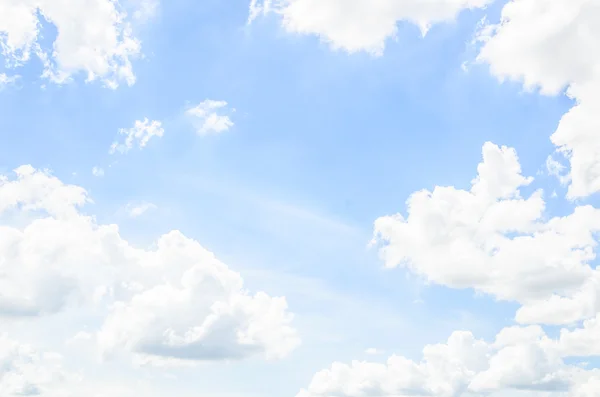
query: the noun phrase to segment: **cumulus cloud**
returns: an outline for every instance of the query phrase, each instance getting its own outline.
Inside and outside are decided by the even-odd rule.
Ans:
[[[31,0],[0,0],[0,44],[5,60],[9,66],[19,66],[29,61],[32,55],[37,56],[44,65],[43,76],[56,83],[68,82],[74,74],[83,73],[87,75],[87,81],[102,80],[108,87],[115,88],[122,82],[131,85],[136,81],[131,63],[132,59],[140,54],[140,42],[132,33],[128,18],[118,1],[108,0],[70,0],[66,1],[50,0],[35,1]],[[51,49],[42,48],[41,39],[41,16],[57,29],[58,33]]]
[[[437,186],[433,191],[424,190],[412,194],[407,202],[407,215],[398,214],[379,218],[375,223],[375,240],[381,244],[380,253],[387,267],[404,267],[423,277],[426,281],[454,288],[471,288],[503,300],[520,302],[523,306],[517,315],[517,321],[530,322],[564,323],[595,315],[596,300],[586,300],[596,288],[597,271],[588,264],[595,258],[596,234],[600,229],[600,211],[592,206],[579,206],[568,216],[545,219],[545,203],[541,191],[535,191],[527,197],[521,196],[521,188],[530,184],[533,178],[523,176],[515,150],[486,143],[483,147],[483,160],[477,167],[478,174],[468,190]],[[559,300],[563,303],[558,306],[552,305]]]
[[[573,199],[587,196],[600,190],[600,118],[596,111],[600,105],[600,55],[596,49],[600,36],[600,26],[597,22],[600,17],[600,6],[596,0],[559,0],[550,2],[543,0],[512,0],[504,6],[500,23],[485,25],[479,35],[482,46],[477,60],[489,64],[491,73],[501,79],[508,79],[522,82],[526,90],[538,89],[544,95],[556,95],[566,90],[566,94],[576,101],[576,105],[563,116],[551,139],[559,151],[569,159],[570,167],[568,197]]]
[[[471,332],[455,331],[444,344],[426,345],[418,362],[395,354],[383,362],[354,361],[350,363],[335,362],[327,369],[317,372],[307,387],[298,393],[296,397],[408,397],[419,396],[448,397],[489,395],[498,396],[590,397],[598,394],[600,371],[573,363],[572,358],[600,357],[600,273],[589,264],[595,259],[596,237],[600,224],[600,211],[590,206],[579,206],[568,216],[547,219],[544,213],[545,205],[541,191],[535,191],[524,198],[520,189],[531,184],[534,179],[523,175],[515,150],[486,143],[482,149],[483,159],[468,191],[446,186],[417,192],[408,198],[406,215],[399,214],[379,218],[375,223],[375,241],[381,244],[381,256],[388,267],[402,266],[432,282],[454,288],[472,288],[499,298],[522,303],[515,318],[524,323],[576,324],[575,327],[561,329],[557,338],[550,338],[540,325],[506,327],[501,330],[492,342],[476,339]]]
[[[445,343],[425,346],[421,361],[413,361],[401,356],[393,355],[384,363],[354,361],[349,364],[335,362],[330,367],[315,374],[308,387],[298,393],[296,397],[327,397],[334,396],[357,397],[402,397],[423,396],[442,397],[487,395],[502,396],[517,395],[516,392],[526,392],[518,395],[534,396],[579,397],[596,395],[598,389],[593,389],[600,379],[600,373],[596,370],[587,371],[577,366],[565,364],[564,359],[574,354],[561,348],[562,341],[550,339],[539,326],[505,328],[498,334],[493,342],[478,340],[470,332],[462,331],[454,332]]]
[[[429,1],[415,0],[405,1],[383,0],[275,0],[251,0],[249,20],[251,22],[262,14],[275,13],[281,16],[282,24],[287,32],[316,35],[335,49],[342,49],[349,52],[365,51],[378,55],[383,52],[386,40],[396,36],[398,22],[406,21],[418,25],[424,35],[434,23],[453,20],[464,9],[483,8],[493,0],[437,0]]]
[[[152,249],[135,248],[120,236],[118,225],[98,225],[94,218],[83,213],[81,208],[89,199],[85,189],[65,184],[47,172],[24,166],[15,171],[17,177],[0,176],[0,274],[0,316],[33,316],[48,315],[66,310],[72,306],[95,305],[106,308],[107,314],[100,328],[94,331],[100,348],[105,356],[133,353],[134,358],[194,361],[205,360],[240,359],[255,355],[271,358],[283,357],[296,347],[299,341],[284,297],[272,297],[263,292],[251,293],[244,287],[242,277],[217,259],[197,242],[176,231],[161,236]],[[16,227],[9,223],[14,213],[31,220],[24,227]]]
[[[109,151],[112,155],[117,152],[124,154],[130,151],[135,146],[141,149],[143,149],[153,137],[162,137],[164,134],[164,130],[161,122],[156,120],[150,121],[147,117],[142,120],[136,120],[133,127],[128,129],[123,128],[118,131],[120,135],[124,136],[123,142],[116,141],[112,143]]]
[[[186,114],[195,127],[198,134],[203,135],[214,133],[215,134],[221,133],[226,131],[233,127],[234,123],[227,114],[221,114],[223,111],[232,112],[236,109],[227,110],[227,102],[211,100],[207,99],[197,105],[186,110]]]

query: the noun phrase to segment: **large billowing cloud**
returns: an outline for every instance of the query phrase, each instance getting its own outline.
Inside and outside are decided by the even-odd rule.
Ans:
[[[67,82],[76,73],[84,73],[89,81],[98,79],[114,89],[122,82],[131,85],[136,81],[130,60],[140,54],[140,41],[133,36],[129,17],[121,6],[119,1],[103,0],[0,0],[0,44],[5,60],[9,65],[17,66],[29,61],[32,55],[38,56],[44,65],[43,76],[57,83]],[[58,34],[52,48],[43,48],[41,41],[41,27],[44,20],[55,26]]]
[[[389,0],[252,0],[250,7],[250,20],[255,19],[259,14],[273,12],[281,15],[283,27],[291,33],[311,34],[316,35],[336,49],[342,49],[349,52],[366,51],[375,54],[382,54],[387,39],[394,38],[397,31],[397,24],[402,21],[406,21],[417,24],[424,34],[432,24],[445,21],[453,20],[459,12],[465,9],[481,8],[492,2],[492,0],[412,0],[405,1]]]
[[[577,207],[571,215],[547,219],[542,191],[536,191],[524,198],[520,189],[532,183],[532,178],[523,176],[516,153],[513,149],[486,143],[483,148],[483,160],[469,190],[463,190],[452,187],[437,187],[432,191],[422,190],[411,195],[407,202],[407,213],[381,217],[375,223],[376,241],[382,242],[381,255],[388,267],[403,266],[430,282],[454,288],[471,288],[503,300],[520,302],[523,306],[516,315],[519,322],[562,324],[593,316],[600,307],[597,297],[598,273],[588,263],[595,258],[596,240],[594,236],[600,229],[600,211],[590,206]]]
[[[363,362],[355,361],[349,364],[335,363],[328,369],[322,370],[315,375],[307,388],[301,391],[296,397],[329,397],[334,396],[357,397],[402,397],[425,396],[439,397],[478,396],[484,395],[501,396],[592,397],[598,392],[597,386],[600,381],[600,370],[584,370],[581,366],[565,364],[565,357],[577,355],[576,351],[564,347],[563,335],[559,340],[550,339],[539,326],[505,328],[498,334],[493,342],[478,340],[470,332],[460,331],[454,332],[446,343],[425,346],[421,360],[416,362],[401,356],[391,356],[385,363]]]
[[[0,317],[32,317],[48,315],[82,305],[98,305],[107,312],[103,325],[97,330],[96,339],[104,355],[128,353],[147,361],[241,359],[255,355],[271,358],[282,358],[298,345],[299,339],[291,326],[292,316],[288,311],[285,298],[272,297],[263,292],[252,294],[244,288],[241,276],[223,264],[197,242],[176,231],[161,236],[152,249],[135,248],[122,238],[116,225],[98,225],[92,216],[84,215],[81,208],[89,199],[85,190],[79,187],[65,184],[47,172],[24,166],[17,169],[15,178],[0,177]]]
[[[483,43],[478,59],[490,65],[491,72],[499,78],[521,81],[527,90],[538,88],[542,94],[555,95],[566,89],[566,94],[578,102],[562,119],[551,139],[559,151],[570,160],[570,183],[568,194],[569,198],[581,198],[600,191],[600,120],[597,110],[600,105],[600,54],[597,50],[600,37],[600,3],[596,0],[512,0],[503,7],[501,23],[485,26],[480,36]]]
[[[244,289],[242,278],[218,260],[198,243],[175,231],[159,238],[155,251],[137,251],[134,260],[142,266],[145,278],[137,278],[123,300],[115,303],[99,335],[100,346],[107,352],[123,348],[145,356],[198,360],[239,359],[261,353],[268,358],[282,358],[297,346],[298,340],[295,330],[290,326],[291,318],[284,298],[273,298],[262,292],[250,296]]]

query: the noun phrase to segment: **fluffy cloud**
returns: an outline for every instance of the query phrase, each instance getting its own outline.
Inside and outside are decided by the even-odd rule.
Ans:
[[[186,110],[186,114],[194,125],[198,134],[202,135],[214,133],[216,134],[224,132],[230,129],[234,124],[228,115],[218,114],[227,108],[227,102],[211,100],[207,99],[197,105]],[[235,112],[235,109],[230,110]]]
[[[9,397],[16,396],[41,395],[46,396],[56,396],[57,387],[70,376],[62,368],[60,355],[51,353],[41,354],[36,351],[30,346],[21,344],[9,338],[5,335],[0,335],[0,395]]]
[[[0,45],[5,59],[9,65],[18,66],[28,61],[32,55],[38,56],[44,65],[43,76],[57,83],[65,83],[75,74],[82,72],[87,75],[87,81],[100,80],[110,87],[115,89],[121,81],[131,85],[136,81],[132,68],[131,59],[140,54],[140,43],[132,34],[127,16],[120,6],[118,1],[108,0],[0,0]],[[40,41],[41,33],[40,15],[59,31],[51,51],[42,48]]]
[[[24,166],[16,169],[16,178],[0,177],[0,316],[35,316],[52,314],[76,305],[98,305],[108,313],[95,338],[105,355],[133,352],[135,357],[150,360],[204,360],[241,359],[255,354],[274,359],[284,356],[298,345],[299,339],[291,326],[292,316],[288,311],[285,298],[271,297],[262,291],[251,295],[244,287],[242,277],[219,261],[197,242],[174,231],[160,237],[153,249],[134,248],[120,236],[117,225],[98,225],[93,218],[82,213],[81,208],[89,199],[84,189],[65,184],[47,172]]]
[[[386,363],[361,362],[355,361],[350,364],[335,363],[328,369],[319,372],[314,376],[307,389],[302,390],[296,397],[327,397],[334,396],[357,397],[408,397],[417,396],[450,397],[486,395],[512,395],[516,392],[526,392],[528,396],[540,395],[562,397],[577,397],[597,395],[597,389],[593,389],[600,379],[600,375],[597,370],[587,371],[577,366],[565,364],[564,358],[571,355],[560,348],[561,342],[548,338],[539,326],[513,327],[503,329],[491,344],[474,338],[471,333],[463,331],[454,332],[446,343],[425,346],[421,361],[416,362],[401,356],[391,356]]]
[[[432,24],[445,21],[453,20],[459,12],[465,9],[481,8],[492,2],[492,0],[433,0],[429,1],[415,0],[405,1],[383,0],[251,0],[249,21],[254,20],[259,14],[273,12],[281,15],[283,26],[288,32],[317,35],[336,49],[342,49],[350,52],[367,51],[373,54],[382,54],[386,40],[395,36],[397,32],[397,24],[402,21],[407,21],[419,26],[424,35]]]
[[[600,17],[600,3],[596,0],[559,0],[550,2],[543,0],[512,0],[504,6],[500,24],[486,25],[479,36],[483,43],[478,60],[489,64],[491,72],[499,78],[521,81],[526,89],[538,88],[542,94],[553,95],[561,93],[565,87],[567,95],[578,102],[561,120],[551,139],[558,151],[566,156],[570,163],[570,184],[568,194],[570,198],[585,197],[600,190],[600,119],[596,111],[600,105],[600,54],[597,50],[597,44],[600,39],[600,26],[597,22]]]
[[[153,137],[162,137],[164,134],[164,130],[161,122],[156,120],[150,121],[147,117],[143,120],[136,120],[133,127],[128,129],[120,129],[119,134],[124,136],[123,142],[114,141],[109,152],[112,154],[119,152],[123,154],[126,153],[135,146],[141,149],[144,148]]]
[[[600,227],[600,211],[590,206],[577,207],[573,213],[564,217],[547,219],[544,215],[545,205],[541,191],[535,191],[527,197],[522,196],[521,189],[533,182],[532,178],[523,176],[516,152],[510,148],[487,143],[483,147],[483,159],[468,191],[445,186],[416,192],[407,201],[407,214],[382,217],[375,222],[375,241],[381,243],[381,255],[388,267],[403,266],[432,282],[454,288],[473,288],[501,299],[517,301],[523,304],[517,313],[517,320],[527,323],[575,323],[585,317],[583,324],[574,328],[563,328],[556,339],[550,338],[539,325],[507,327],[500,331],[492,343],[477,339],[468,331],[455,331],[445,344],[427,345],[419,362],[393,354],[385,363],[354,361],[348,364],[338,362],[315,374],[307,388],[300,391],[296,397],[409,397],[418,396],[447,397],[491,395],[496,396],[592,397],[598,394],[600,371],[568,363],[567,358],[600,357],[600,273],[588,264],[595,258],[596,234]]]
[[[571,330],[563,329],[560,334],[560,347],[562,355],[568,355],[582,357],[600,357],[600,313],[593,318],[584,321],[582,327]]]
[[[563,323],[594,315],[598,304],[586,299],[596,292],[598,274],[588,263],[595,258],[596,240],[593,235],[600,230],[600,211],[590,206],[577,207],[569,216],[545,219],[545,204],[541,191],[535,191],[527,197],[521,197],[520,189],[530,184],[532,179],[522,175],[516,152],[512,149],[487,143],[483,146],[483,160],[478,167],[478,175],[472,182],[470,190],[462,190],[451,187],[437,187],[431,192],[425,190],[414,193],[407,201],[407,216],[398,214],[377,219],[375,223],[375,240],[382,244],[380,253],[387,267],[402,266],[425,278],[429,282],[456,288],[471,288],[494,296],[499,299],[521,302],[524,306],[517,315],[517,320],[528,323],[534,322]]]
[[[139,252],[138,261],[144,264],[144,278],[131,285],[131,290],[126,299],[115,303],[98,337],[103,351],[108,354],[113,353],[115,349],[125,349],[143,356],[200,360],[241,359],[254,354],[263,354],[268,358],[279,358],[286,355],[298,345],[298,339],[294,329],[290,327],[291,318],[284,298],[272,298],[261,292],[251,296],[244,290],[241,276],[230,270],[196,242],[175,231],[163,236],[158,240],[156,252]]]

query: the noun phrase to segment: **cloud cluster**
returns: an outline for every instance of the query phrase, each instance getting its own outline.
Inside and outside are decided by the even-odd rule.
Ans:
[[[397,23],[405,21],[418,25],[424,35],[434,23],[453,20],[463,9],[483,8],[493,0],[411,0],[407,1],[379,0],[252,0],[250,6],[250,22],[260,15],[273,12],[280,15],[283,27],[290,33],[317,35],[335,49],[342,49],[349,52],[366,51],[376,55],[381,55],[385,47],[386,40],[394,38],[397,32]]]
[[[489,64],[491,73],[501,79],[508,79],[522,82],[526,89],[538,89],[544,95],[556,95],[566,90],[567,95],[576,101],[576,105],[563,117],[551,138],[559,153],[566,156],[570,164],[568,197],[575,199],[585,197],[600,190],[600,119],[596,110],[600,105],[600,55],[597,50],[597,44],[600,39],[600,26],[597,22],[600,17],[600,4],[595,0],[559,0],[550,2],[543,0],[512,0],[504,6],[500,23],[485,25],[479,35],[482,46],[477,60]]]
[[[358,361],[334,364],[318,373],[296,397],[471,397],[480,396],[593,397],[600,391],[600,369],[588,369],[573,359],[600,357],[600,271],[595,266],[600,210],[590,205],[578,205],[569,215],[549,217],[543,191],[530,189],[534,179],[523,174],[515,149],[487,142],[482,148],[482,160],[468,189],[441,186],[412,193],[403,212],[375,220],[374,241],[387,268],[403,268],[430,283],[456,289],[468,289],[520,305],[514,317],[519,325],[502,328],[493,341],[478,340],[470,331],[455,331],[445,343],[425,346],[419,361],[392,354],[385,363]],[[118,225],[101,224],[83,210],[91,200],[84,188],[64,183],[48,171],[26,166],[17,167],[13,175],[0,175],[0,319],[23,320],[52,315],[82,307],[93,308],[101,317],[96,328],[76,335],[72,342],[93,343],[105,359],[124,356],[136,363],[161,366],[256,357],[275,360],[286,356],[300,344],[285,298],[246,290],[243,279],[199,243],[176,230],[162,235],[151,248],[137,248],[121,236]],[[520,81],[527,90],[538,89],[544,96],[565,93],[576,102],[551,136],[557,152],[546,161],[549,172],[567,186],[569,199],[580,199],[600,191],[600,120],[595,111],[600,105],[599,0],[510,0],[504,6],[499,24],[484,23],[477,37],[481,45],[477,61],[488,64],[494,77]],[[122,4],[115,0],[0,0],[0,46],[8,67],[19,67],[36,55],[44,64],[44,77],[61,84],[80,72],[115,89],[122,82],[131,85],[136,81],[130,60],[140,54],[140,44],[133,34]],[[493,0],[344,0],[250,0],[250,22],[261,14],[276,13],[287,32],[316,35],[335,49],[382,54],[387,40],[395,37],[399,21],[414,23],[425,33],[433,23],[453,20],[461,10],[486,7]],[[0,395],[100,396],[95,388],[84,385],[80,376],[64,370],[60,354],[40,352],[0,334]],[[233,127],[226,101],[206,100],[184,112],[200,135],[221,133]],[[160,121],[137,120],[133,128],[119,130],[124,140],[114,142],[109,152],[125,153],[165,134]],[[42,17],[59,31],[51,51],[41,48]],[[142,19],[154,12],[156,3],[143,1],[133,18]],[[149,202],[127,208],[133,218],[155,207]],[[562,326],[556,336],[549,336],[541,325]],[[14,79],[1,73],[0,87]],[[568,168],[555,159],[562,155],[571,163]],[[365,353],[375,355],[382,353],[371,347]],[[104,171],[94,167],[93,175],[102,176]]]
[[[116,88],[122,81],[131,86],[135,81],[131,60],[140,54],[140,42],[133,34],[126,14],[118,1],[108,0],[0,0],[0,46],[6,62],[9,66],[19,66],[29,61],[32,55],[37,56],[44,64],[43,76],[56,83],[64,83],[80,72],[87,75],[86,81],[101,80],[109,87]],[[41,40],[41,29],[44,22],[52,24],[58,30],[52,49],[43,48]]]
[[[251,293],[245,289],[240,275],[230,269],[197,242],[176,231],[162,235],[151,249],[135,248],[120,236],[118,225],[98,225],[94,218],[83,213],[81,208],[90,200],[85,189],[65,184],[47,172],[23,165],[15,171],[16,177],[0,176],[0,317],[33,317],[52,314],[82,306],[96,307],[106,313],[100,327],[94,331],[94,338],[101,352],[107,357],[118,354],[132,355],[134,359],[148,362],[234,360],[255,356],[275,359],[285,356],[299,344],[299,338],[291,324],[292,316],[283,297],[272,297],[263,292]]]
[[[52,353],[40,354],[30,346],[22,344],[10,339],[5,335],[0,335],[0,396],[27,396],[32,395],[59,396],[54,393],[67,378],[71,376],[62,369],[62,356]]]
[[[327,397],[334,396],[357,397],[395,397],[424,396],[447,397],[492,395],[497,396],[554,396],[589,397],[597,395],[600,378],[600,371],[583,369],[579,366],[566,364],[564,358],[580,354],[575,345],[579,336],[567,331],[557,340],[549,338],[539,326],[509,327],[500,331],[493,342],[478,340],[470,332],[462,331],[454,332],[445,343],[425,346],[421,360],[416,362],[401,356],[390,356],[385,363],[376,363],[355,361],[349,364],[335,363],[328,369],[320,371],[315,375],[307,388],[298,393],[296,397]],[[598,329],[582,331],[592,334]]]
[[[509,327],[501,330],[492,343],[476,339],[469,331],[454,332],[445,344],[425,346],[422,360],[416,362],[400,356],[391,356],[385,364],[368,362],[334,363],[329,369],[318,372],[307,388],[298,393],[298,397],[327,397],[341,395],[348,397],[405,397],[421,395],[441,397],[493,395],[506,396],[519,392],[526,396],[594,397],[600,380],[600,370],[590,370],[568,363],[566,358],[600,357],[600,337],[599,272],[589,264],[595,258],[596,234],[600,228],[600,211],[590,206],[577,207],[573,213],[563,217],[546,219],[544,212],[545,205],[541,190],[523,198],[519,189],[532,183],[532,178],[523,176],[515,150],[486,143],[483,147],[483,160],[477,167],[478,174],[467,191],[445,186],[416,192],[407,200],[407,214],[382,217],[375,222],[375,242],[381,244],[380,253],[388,268],[402,266],[431,282],[453,288],[471,288],[498,298],[522,303],[515,319],[522,323],[571,324],[586,319],[579,327],[562,329],[557,339],[549,338],[539,325]]]

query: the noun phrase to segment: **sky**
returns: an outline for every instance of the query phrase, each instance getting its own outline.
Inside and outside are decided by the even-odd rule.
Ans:
[[[598,194],[600,187],[600,69],[600,0],[203,0],[0,0],[0,396],[85,397],[418,397],[600,397],[600,277],[596,257],[600,217]]]

